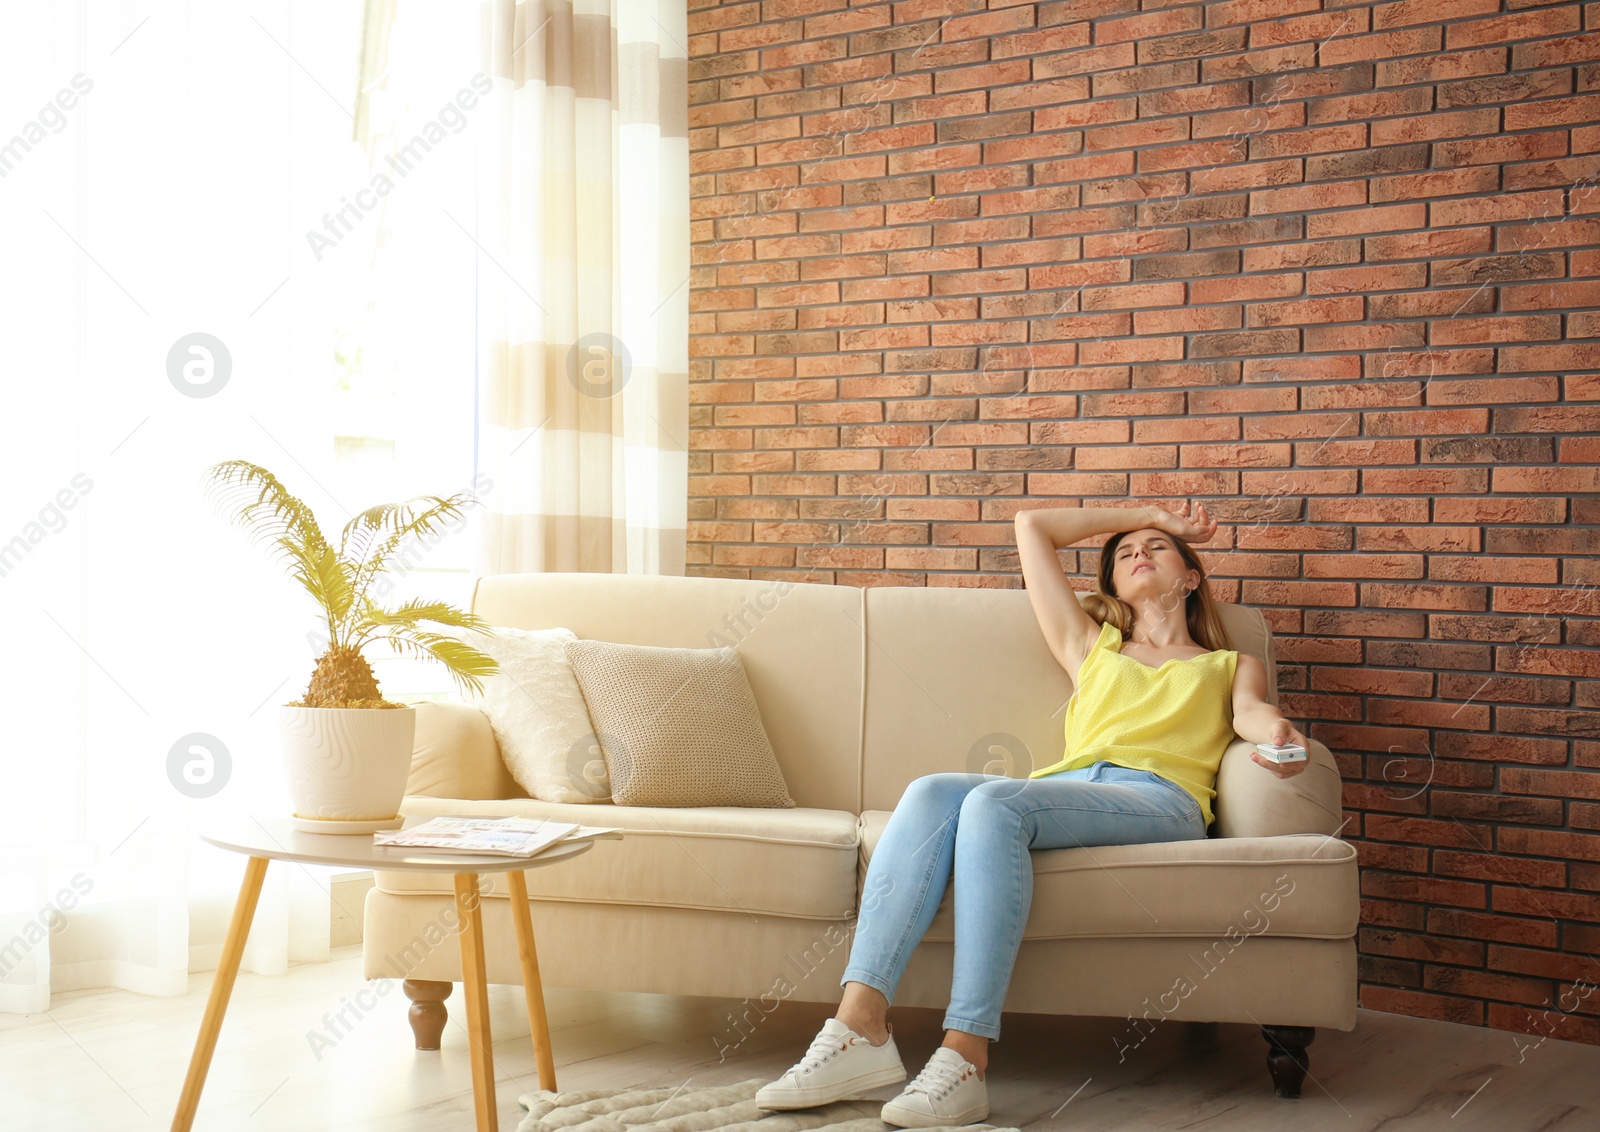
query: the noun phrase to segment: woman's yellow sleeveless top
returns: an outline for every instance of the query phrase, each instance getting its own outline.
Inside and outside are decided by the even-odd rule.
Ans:
[[[1188,659],[1168,659],[1158,669],[1121,654],[1122,634],[1113,623],[1106,622],[1080,669],[1077,688],[1067,706],[1065,727],[1066,755],[1059,763],[1031,773],[1030,779],[1087,766],[1101,760],[1157,773],[1187,790],[1199,803],[1207,827],[1212,823],[1215,779],[1224,751],[1233,740],[1232,689],[1238,650],[1216,650]]]

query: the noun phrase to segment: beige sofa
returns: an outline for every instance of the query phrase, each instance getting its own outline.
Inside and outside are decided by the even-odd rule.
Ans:
[[[743,999],[714,1043],[728,1055],[781,1000],[837,1003],[865,866],[906,784],[923,774],[959,770],[1023,775],[1059,760],[1070,681],[1047,650],[1024,591],[971,588],[859,588],[778,581],[586,574],[485,576],[476,585],[471,609],[492,624],[531,629],[564,626],[585,638],[675,647],[737,645],[796,808],[644,808],[546,803],[527,797],[507,775],[486,718],[470,705],[431,705],[422,710],[405,814],[532,815],[626,828],[623,840],[601,841],[571,862],[526,872],[544,984]],[[1036,890],[1005,1009],[1130,1019],[1117,1046],[1128,1058],[1163,1019],[1260,1024],[1278,1096],[1297,1096],[1315,1026],[1349,1031],[1356,1024],[1358,881],[1356,849],[1341,839],[1341,779],[1327,748],[1313,740],[1310,767],[1283,781],[1250,760],[1251,743],[1235,740],[1220,766],[1212,836],[1200,841],[1033,851]],[[420,1048],[436,1048],[444,995],[461,977],[458,948],[442,927],[454,925],[449,875],[378,873],[364,910],[364,975],[406,978]],[[953,941],[950,890],[900,983],[894,1003],[943,1009],[949,999]],[[485,881],[484,919],[490,982],[522,982],[503,876]],[[1272,638],[1260,611],[1226,603],[1221,610],[1236,648],[1262,658],[1277,685]]]

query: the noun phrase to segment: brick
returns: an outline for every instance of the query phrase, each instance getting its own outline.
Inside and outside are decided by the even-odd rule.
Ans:
[[[1406,959],[1388,959],[1372,955],[1358,955],[1355,959],[1355,973],[1362,982],[1381,983],[1387,987],[1415,987],[1422,982],[1422,964],[1412,963]]]
[[[712,471],[716,473],[734,473],[785,472],[795,470],[795,457],[793,452],[735,452],[713,452]]]
[[[1092,76],[1091,90],[1096,98],[1162,88],[1193,85],[1201,79],[1201,62],[1194,60],[1179,60],[1166,63],[1100,71]],[[1234,77],[1235,72],[1225,70],[1205,74],[1205,81],[1212,82],[1221,78]],[[1216,61],[1206,60],[1208,64]]]
[[[847,567],[859,569],[877,569],[883,567],[885,551],[879,548],[861,547],[802,547],[792,551],[794,565],[808,567]]]
[[[982,40],[969,40],[962,42],[940,43],[935,35],[918,42],[908,50],[900,50],[895,53],[893,60],[895,71],[902,73],[911,72],[921,69],[942,69],[982,60],[987,57],[987,44]]]
[[[1562,808],[1558,801],[1546,799],[1523,799],[1452,792],[1434,797],[1432,807],[1434,815],[1447,818],[1549,826],[1562,824]],[[1480,706],[1475,713],[1476,718],[1466,720],[1461,726],[1487,729],[1488,711]]]
[[[1220,59],[1208,58],[1201,61],[1200,78],[1206,82],[1215,82],[1230,78],[1258,76],[1275,72],[1292,71],[1317,66],[1317,48],[1314,44],[1304,43],[1257,49]],[[1324,59],[1330,64],[1342,61],[1337,59]]]
[[[1591,62],[1600,58],[1600,31],[1528,43],[1519,43],[1511,47],[1511,69],[1517,71],[1575,63]]]
[[[868,29],[888,26],[891,21],[890,13],[883,8],[873,8],[857,9],[814,16],[804,20],[804,37],[809,40],[815,40],[862,31]]]
[[[1515,1002],[1527,1005],[1536,1005],[1549,1000],[1548,984],[1545,980],[1439,966],[1431,966],[1426,969],[1423,982],[1426,989],[1455,994],[1465,997]]]
[[[1576,97],[1539,100],[1506,107],[1505,116],[1506,129],[1524,130],[1573,124],[1587,124],[1595,121],[1600,95],[1581,95]],[[1527,152],[1527,159],[1539,156],[1549,156],[1565,152],[1565,137],[1560,134],[1549,135],[1542,152]]]
[[[1361,884],[1362,895],[1392,900],[1407,900],[1481,910],[1486,909],[1488,899],[1487,886],[1463,881],[1447,880],[1435,877],[1367,871],[1363,873]]]
[[[1222,26],[1279,19],[1301,12],[1320,11],[1322,5],[1321,0],[1224,0],[1207,8],[1208,26]]]
[[[1201,12],[1191,7],[1181,7],[1119,18],[1109,17],[1097,21],[1095,26],[1097,42],[1108,43],[1145,40],[1200,28],[1204,23]]]
[[[1495,911],[1511,914],[1545,917],[1562,920],[1600,921],[1600,896],[1589,894],[1537,891],[1514,886],[1496,886],[1493,890],[1493,906]]]
[[[1433,58],[1443,45],[1443,33],[1441,28],[1424,26],[1394,30],[1376,30],[1369,34],[1338,37],[1322,44],[1319,61],[1330,66],[1374,60],[1393,60],[1408,56],[1426,55]]]
[[[1032,79],[1037,80],[1052,79],[1070,75],[1085,75],[1090,77],[1091,91],[1097,97],[1106,93],[1099,85],[1099,76],[1109,70],[1133,67],[1136,63],[1134,43],[1122,42],[1074,49],[1054,54],[1034,57],[1032,64]]]
[[[1151,39],[1142,39],[1137,46],[1137,56],[1141,64],[1157,64],[1165,61],[1231,54],[1245,50],[1248,39],[1248,30],[1243,28],[1218,28],[1210,31],[1179,35],[1169,35]]]
[[[1496,103],[1519,104],[1573,94],[1572,71],[1566,67],[1537,72],[1502,75],[1440,84],[1435,90],[1438,108],[1445,109],[1457,106]]]
[[[1252,24],[1249,29],[1251,47],[1308,41],[1326,41],[1338,36],[1354,36],[1369,30],[1369,12],[1359,8],[1354,8],[1289,18],[1281,18]]]
[[[803,450],[794,452],[793,469],[798,472],[860,472],[877,470],[883,466],[882,454],[876,450],[857,450],[822,449],[818,450]]]
[[[972,570],[977,564],[977,553],[974,549],[954,548],[937,549],[925,548],[892,548],[884,551],[884,567],[889,569],[934,570]]]
[[[1551,831],[1522,828],[1497,830],[1495,847],[1498,851],[1533,856],[1600,861],[1600,835]]]
[[[887,518],[894,520],[930,520],[975,521],[979,516],[979,506],[976,500],[938,499],[890,499],[887,508]]]
[[[1358,945],[1361,953],[1467,966],[1480,966],[1484,963],[1486,944],[1479,942],[1423,935],[1363,924],[1358,930]]]
[[[1533,770],[1508,768],[1501,773],[1501,788],[1509,793],[1536,794],[1558,797],[1600,798],[1600,774],[1578,771]]]
[[[1519,1032],[1537,1036],[1537,1041],[1522,1043],[1517,1046],[1519,1056],[1534,1056],[1531,1051],[1539,1048],[1546,1037],[1600,1046],[1600,1020],[1576,1017],[1547,1005],[1540,1009],[1490,1002],[1488,1006],[1488,1025],[1495,1029]],[[1563,1000],[1570,1003],[1582,1001],[1587,995],[1579,992],[1567,994]],[[1591,995],[1594,984],[1591,980],[1583,985]]]
[[[1033,83],[1020,83],[987,91],[990,110],[1003,111],[1026,107],[1051,106],[1058,103],[1079,101],[1089,98],[1089,79],[1085,76],[1074,76]]]
[[[1422,818],[1398,818],[1370,816],[1364,826],[1367,837],[1393,842],[1440,846],[1469,850],[1485,848],[1488,835],[1485,829],[1475,830],[1460,823]]]
[[[1555,924],[1541,919],[1504,916],[1449,909],[1429,909],[1426,917],[1427,929],[1430,933],[1488,940],[1505,944],[1520,944],[1533,947],[1554,947],[1556,938]]]
[[[848,523],[842,528],[840,537],[843,542],[852,544],[925,545],[929,542],[929,527],[927,523],[870,521]]]
[[[1365,984],[1359,988],[1359,1005],[1367,1009],[1401,1014],[1447,1022],[1478,1026],[1483,1025],[1484,1003],[1459,997]]]
[[[1017,34],[996,36],[990,44],[990,57],[996,59],[1005,59],[1020,56],[1052,53],[1089,45],[1091,35],[1089,22],[1079,22]]]
[[[1486,960],[1474,965],[1485,965],[1491,970],[1499,972],[1516,972],[1550,978],[1573,980],[1584,977],[1592,977],[1595,963],[1591,957],[1490,944],[1488,948]]]
[[[1447,875],[1469,877],[1504,883],[1514,883],[1540,887],[1561,887],[1566,883],[1566,864],[1558,862],[1538,861],[1520,858],[1443,850],[1435,850],[1433,857],[1433,872]]]
[[[1419,847],[1389,845],[1377,842],[1359,841],[1352,836],[1347,838],[1357,850],[1360,868],[1380,868],[1421,873],[1427,871],[1428,852]],[[1341,761],[1337,755],[1335,761]]]
[[[1407,58],[1380,61],[1376,63],[1375,80],[1378,86],[1405,85],[1416,83],[1436,82],[1502,73],[1508,69],[1505,48],[1490,48],[1443,53],[1417,54]],[[1513,64],[1511,69],[1522,70],[1553,64],[1529,61]]]

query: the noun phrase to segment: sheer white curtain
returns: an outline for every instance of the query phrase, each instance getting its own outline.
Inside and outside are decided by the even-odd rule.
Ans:
[[[680,574],[684,571],[687,503],[689,246],[686,4],[678,0],[488,0],[484,66],[495,84],[483,110],[478,221],[480,310],[481,462],[489,477],[479,566],[482,573],[558,570]]]
[[[359,75],[362,6],[291,0],[250,5],[108,0],[102,3],[6,5],[0,16],[0,305],[4,315],[5,438],[0,445],[0,657],[0,798],[0,1012],[46,1011],[53,991],[110,985],[163,996],[187,991],[190,972],[214,969],[244,860],[199,842],[195,830],[233,815],[289,812],[278,746],[276,706],[302,694],[317,652],[315,611],[264,548],[216,513],[201,487],[206,466],[233,457],[266,465],[312,506],[331,538],[357,509],[384,500],[470,489],[473,401],[471,192],[450,199],[452,170],[471,169],[477,145],[446,108],[477,71],[482,24],[474,6],[428,5],[404,34],[397,19],[393,75]],[[328,872],[278,864],[270,868],[243,963],[246,971],[271,972],[328,955]],[[387,155],[381,137],[411,139],[413,127],[444,136],[383,195],[369,190]],[[340,419],[351,391],[366,385],[403,420],[386,429]],[[372,151],[356,141],[357,88],[372,93]],[[405,44],[433,51],[442,64],[425,79]],[[402,209],[425,214],[402,243],[390,240]],[[438,437],[454,429],[465,437],[452,464]],[[453,336],[464,347],[455,361],[429,350]],[[416,34],[431,18],[460,36]]]

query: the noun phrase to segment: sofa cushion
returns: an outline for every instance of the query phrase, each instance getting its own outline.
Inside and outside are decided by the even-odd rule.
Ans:
[[[583,639],[674,647],[736,646],[790,794],[798,806],[860,812],[863,627],[863,590],[852,586],[772,580],[555,572],[489,575],[476,580],[471,610],[493,624],[533,628],[565,625]]]
[[[502,758],[489,720],[478,707],[468,704],[422,701],[411,704],[416,714],[412,762],[405,793],[464,799],[495,799],[527,796],[525,790],[512,778]]]
[[[669,807],[705,806],[794,807],[737,651],[729,646],[702,649],[633,645],[594,640],[570,640],[565,646],[606,761],[612,798],[617,805]]]
[[[806,808],[778,809],[726,807],[631,807],[605,803],[579,805],[546,803],[533,799],[508,799],[490,804],[454,799],[407,797],[401,807],[406,816],[513,816],[542,818],[625,829],[621,840],[603,840],[568,862],[530,869],[524,874],[530,898],[591,903],[630,904],[827,920],[847,919],[855,914],[858,843],[857,816],[847,811]],[[376,887],[389,893],[454,893],[451,875],[375,870]],[[491,874],[482,878],[483,891],[503,897],[508,892],[503,874]]]
[[[546,801],[578,804],[603,800],[611,793],[602,760],[586,758],[594,737],[584,698],[565,655],[564,646],[577,638],[571,630],[559,627],[537,631],[498,626],[488,633],[468,628],[457,631],[459,639],[496,659],[500,671],[485,679],[480,706],[490,722],[509,773],[527,795]]]
[[[1356,849],[1350,844],[1320,833],[1255,838],[1234,837],[1158,843],[1031,850],[1035,888],[1023,939],[1056,939],[1104,936],[1189,936],[1222,940],[1234,934],[1343,939],[1354,936],[1360,911]],[[862,862],[857,889],[865,879],[867,863],[889,819],[891,811],[869,810],[861,816]],[[954,883],[948,885],[924,939],[944,941],[954,940]]]
[[[944,771],[982,772],[997,750],[1003,754],[1003,774],[1018,776],[1058,763],[1065,753],[1064,712],[1074,688],[1068,674],[1049,652],[1026,590],[883,586],[866,588],[865,677],[863,799],[860,810],[891,809],[910,781],[922,775]],[[1260,610],[1220,601],[1216,606],[1235,648],[1263,659],[1275,681],[1268,648],[1271,638]],[[1269,695],[1276,703],[1276,683],[1269,683]]]

